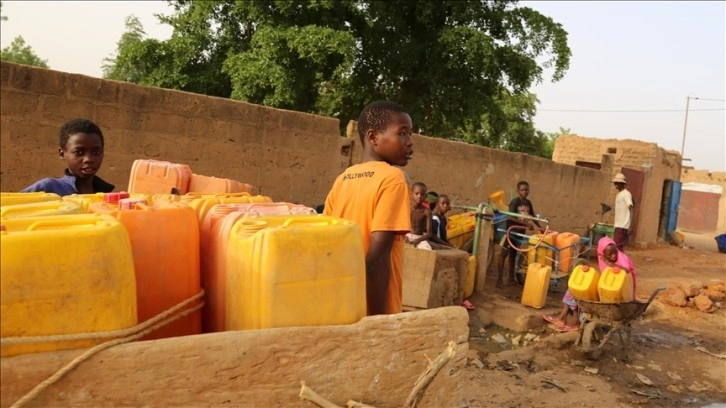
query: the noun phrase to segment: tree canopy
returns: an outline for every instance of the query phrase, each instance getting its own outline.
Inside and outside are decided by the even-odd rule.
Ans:
[[[303,0],[198,1],[183,0],[171,2],[174,13],[158,16],[160,21],[173,27],[172,37],[164,41],[147,38],[138,19],[129,17],[115,56],[106,60],[104,75],[108,78],[242,100],[265,105],[341,118],[342,127],[368,102],[379,99],[395,100],[407,108],[419,133],[545,156],[547,136],[535,129],[532,120],[536,110],[536,96],[528,90],[544,79],[545,69],[551,69],[552,80],[560,80],[568,69],[571,52],[567,44],[567,33],[560,24],[534,10],[511,1]]]
[[[22,36],[17,36],[8,47],[3,48],[0,52],[0,59],[6,61],[27,65],[35,66],[44,68],[48,68],[47,60],[42,59],[34,52],[30,46],[26,44]]]
[[[44,68],[48,68],[47,60],[42,59],[34,52],[30,46],[26,44],[22,36],[15,37],[10,45],[0,50],[0,60],[2,60],[22,64],[36,66]],[[8,17],[2,14],[2,2],[0,2],[0,21],[7,21]]]

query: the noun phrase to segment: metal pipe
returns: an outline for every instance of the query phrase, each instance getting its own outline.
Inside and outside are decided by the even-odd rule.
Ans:
[[[479,235],[481,227],[481,224],[483,216],[484,203],[480,203],[477,209],[475,225],[475,230],[473,246],[472,251],[472,255],[476,256],[478,252]]]
[[[685,116],[683,134],[682,141],[681,154],[681,158],[683,161],[684,154],[684,150],[686,138],[687,123],[688,117],[689,107],[689,103],[691,98],[689,95],[687,98],[687,103],[686,105]],[[694,99],[698,99],[696,98],[694,97]]]

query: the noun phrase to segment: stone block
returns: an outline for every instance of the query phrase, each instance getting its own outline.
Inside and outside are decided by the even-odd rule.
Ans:
[[[467,272],[469,256],[467,252],[454,249],[450,250],[428,250],[415,248],[410,245],[405,245],[404,250],[403,279],[403,307],[422,308],[432,308],[455,305],[460,305],[463,300],[463,285]]]

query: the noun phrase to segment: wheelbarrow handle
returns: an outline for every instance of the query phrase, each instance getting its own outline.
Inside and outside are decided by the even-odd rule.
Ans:
[[[653,301],[657,294],[666,289],[663,287],[659,287],[661,288],[658,288],[653,292],[649,298],[646,303],[649,304]]]

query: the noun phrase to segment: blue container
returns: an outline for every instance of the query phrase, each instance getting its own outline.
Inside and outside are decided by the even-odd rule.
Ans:
[[[719,252],[724,253],[726,253],[726,234],[723,234],[716,236],[715,239],[716,240]]]

